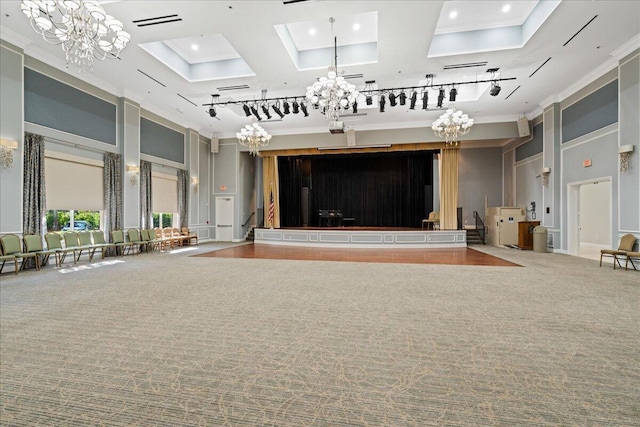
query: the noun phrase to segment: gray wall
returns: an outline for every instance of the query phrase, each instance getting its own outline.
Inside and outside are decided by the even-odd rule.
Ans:
[[[472,212],[477,211],[481,219],[484,220],[485,208],[485,196],[489,206],[499,206],[502,202],[502,150],[499,146],[492,148],[464,148],[460,149],[459,170],[459,187],[458,206],[463,208],[463,225],[476,225]]]
[[[0,233],[22,233],[22,198],[23,146],[23,54],[20,49],[7,43],[3,42],[0,46],[0,98],[0,137],[18,142],[18,149],[13,152],[13,167],[8,169],[0,166]]]

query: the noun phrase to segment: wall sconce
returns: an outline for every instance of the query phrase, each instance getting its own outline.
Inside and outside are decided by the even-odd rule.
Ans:
[[[137,177],[139,173],[139,167],[134,165],[127,165],[126,169],[127,171],[130,175],[130,181],[132,185],[135,185],[137,181]]]
[[[551,168],[547,167],[543,167],[541,171],[542,181],[543,186],[546,186],[548,183],[548,177],[551,171]]]
[[[199,180],[198,177],[192,177],[191,180],[192,185],[194,189],[194,191],[197,191],[198,189]]]
[[[11,168],[13,165],[13,151],[18,148],[18,141],[10,140],[2,138],[0,141],[0,165],[6,168]]]
[[[620,162],[620,172],[626,172],[629,170],[630,162],[630,158],[634,150],[634,145],[628,144],[629,145],[620,146],[618,152],[619,150]]]

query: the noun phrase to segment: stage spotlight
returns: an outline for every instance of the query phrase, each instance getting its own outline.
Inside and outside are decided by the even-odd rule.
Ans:
[[[301,103],[300,106],[301,109],[305,117],[309,116],[308,115],[307,107],[305,103]]]
[[[252,114],[250,109],[248,105],[247,104],[243,104],[243,107],[242,107],[246,116],[247,117],[248,117]]]
[[[284,110],[284,114],[290,114],[290,106],[289,102],[285,99],[283,106]]]
[[[384,95],[380,95],[379,106],[379,111],[382,112],[380,113],[385,112],[385,108],[386,100]]]
[[[443,102],[445,95],[445,89],[441,87],[439,90],[439,92],[437,102],[437,106],[438,108],[442,108]]]
[[[404,106],[406,103],[406,95],[404,91],[400,93],[399,98],[399,102],[401,106]]]
[[[263,113],[266,115],[267,119],[271,119],[271,114],[269,113],[269,109],[268,104],[263,104],[261,108],[262,108]]]
[[[211,118],[216,117],[217,113],[214,107],[212,105],[209,110],[209,114]]]
[[[294,114],[298,114],[299,113],[299,109],[300,105],[297,101],[298,100],[294,100],[292,106],[292,110]]]
[[[357,111],[358,107],[358,103],[354,101],[352,108],[354,114],[356,114],[358,110]]]
[[[454,86],[450,91],[449,97],[449,101],[452,102],[456,102],[457,90]]]
[[[417,92],[414,90],[412,93],[410,100],[410,106],[409,108],[414,111],[417,100]]]
[[[280,109],[279,106],[279,102],[276,102],[272,107],[272,108],[276,114],[278,114],[281,119],[285,116],[284,115]]]
[[[390,106],[395,107],[397,103],[396,98],[396,96],[392,91],[389,95]]]
[[[490,91],[490,95],[492,96],[496,96],[500,93],[501,89],[496,80],[494,83],[493,81]]]
[[[256,117],[258,121],[261,121],[262,119],[258,112],[258,110],[254,107],[256,106],[251,106],[251,111],[255,117]]]
[[[372,106],[373,99],[372,101],[372,96],[370,95],[366,95],[366,105],[370,106],[371,104]]]
[[[422,108],[423,110],[427,110],[428,108],[428,89],[425,89],[423,93],[422,102]]]

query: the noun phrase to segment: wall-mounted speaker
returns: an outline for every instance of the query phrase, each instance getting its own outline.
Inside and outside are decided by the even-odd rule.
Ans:
[[[355,130],[353,129],[349,129],[346,131],[347,137],[347,146],[350,147],[355,147],[356,145],[356,139]]]
[[[212,137],[211,140],[211,153],[215,153],[214,154],[219,152],[219,139],[217,138]]]
[[[519,136],[521,137],[525,137],[530,135],[530,130],[528,118],[524,117],[519,119],[518,119],[517,123]]]

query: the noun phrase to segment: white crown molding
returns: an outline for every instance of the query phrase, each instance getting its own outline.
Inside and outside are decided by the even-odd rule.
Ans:
[[[24,50],[27,45],[32,42],[31,40],[19,34],[12,30],[0,25],[0,38]]]
[[[557,94],[550,96],[542,101],[539,105],[544,109],[545,109],[554,103],[558,103],[572,95],[604,75],[618,66],[618,60],[615,58],[611,58],[590,72],[563,91]]]
[[[527,114],[526,115],[527,119],[529,120],[533,120],[544,113],[544,109],[542,106],[538,106],[538,107]]]
[[[622,60],[625,57],[630,54],[634,51],[640,48],[640,34],[638,34],[632,38],[624,44],[612,52],[611,55],[618,60]]]

